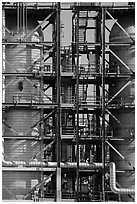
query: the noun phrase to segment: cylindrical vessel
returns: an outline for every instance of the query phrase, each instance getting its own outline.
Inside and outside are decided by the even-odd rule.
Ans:
[[[41,61],[41,47],[32,45],[31,42],[37,42],[43,40],[43,35],[40,29],[36,30],[33,35],[29,35],[38,25],[37,18],[28,12],[27,17],[27,27],[24,29],[21,25],[19,29],[17,28],[16,17],[17,14],[15,10],[12,10],[12,12],[7,11],[5,15],[6,23],[7,28],[12,31],[12,35],[6,32],[6,37],[7,41],[11,42],[18,42],[23,41],[27,43],[11,44],[6,45],[5,50],[5,72],[11,76],[6,75],[5,80],[5,103],[14,103],[14,106],[6,110],[4,117],[4,161],[18,162],[18,165],[21,165],[30,160],[37,155],[35,160],[41,161],[41,141],[35,140],[35,136],[37,138],[41,135],[41,131],[40,127],[39,122],[42,116],[40,110],[34,110],[28,106],[25,109],[23,104],[27,104],[38,103],[42,100],[41,87],[41,83],[40,78],[32,77],[25,77],[19,76],[17,77],[13,74],[18,73],[30,73],[40,71]],[[33,172],[14,171],[10,172],[5,170],[3,173],[3,199],[8,200],[23,199],[23,196],[27,195],[30,191],[36,184],[40,182],[41,176],[41,172]],[[29,136],[29,140],[24,138]],[[19,107],[18,104],[22,104],[23,105]],[[30,195],[27,199],[31,199]],[[18,139],[14,138],[18,136]],[[30,137],[34,137],[31,140]]]
[[[122,89],[128,81],[128,77],[118,77],[112,80],[111,86],[110,84],[109,89],[110,98],[119,92],[119,93],[110,103],[114,104],[119,107],[129,107],[127,108],[119,108],[111,111],[114,117],[110,117],[110,124],[114,131],[114,138],[123,139],[123,140],[110,141],[113,146],[120,154],[116,153],[111,147],[110,156],[110,160],[116,163],[116,170],[129,171],[128,173],[117,173],[117,181],[121,187],[128,188],[134,188],[135,176],[133,172],[132,175],[130,171],[133,171],[135,166],[135,144],[134,137],[135,131],[134,133],[135,125],[135,112],[133,108],[135,97],[135,92],[134,79],[122,90]],[[117,14],[116,18],[118,18],[118,22],[123,28],[125,31],[124,33],[121,28],[115,23],[113,27],[110,36],[110,42],[120,42],[126,42],[130,44],[129,46],[125,45],[119,46],[111,46],[110,49],[112,50],[110,57],[110,68],[109,72],[115,73],[122,76],[122,75],[131,77],[130,76],[135,70],[135,49],[134,42],[131,40],[135,38],[135,29],[134,25],[135,23],[135,19],[134,12],[130,12],[121,13]],[[122,195],[122,201],[133,201],[131,196],[126,195]],[[116,55],[115,57],[112,53],[112,52]],[[126,64],[126,66],[123,65]]]
[[[40,63],[36,63],[37,61],[40,57],[40,48],[37,48],[33,46],[25,44],[18,44],[16,45],[6,45],[5,54],[6,52],[6,58],[5,56],[6,64],[6,73],[29,73],[34,71],[38,71],[39,68],[40,70]],[[39,86],[39,79],[34,79],[28,77],[26,78],[20,77],[16,78],[13,74],[12,76],[6,76],[5,83],[6,89],[5,98],[6,102],[26,102],[34,100],[35,101],[39,101],[38,96],[40,99],[40,90],[38,90]],[[27,28],[25,31],[21,30],[17,31],[16,24],[16,20],[15,16],[6,16],[6,26],[13,32],[13,36],[7,34],[5,38],[9,41],[18,42],[21,40],[30,42],[33,41],[37,42],[43,38],[42,34],[40,31],[36,31],[31,37],[26,38],[38,24],[32,17],[28,18]],[[39,35],[36,38],[35,35]]]
[[[113,43],[117,42],[120,43],[129,43],[129,45],[115,46],[109,48],[117,55],[118,59],[119,58],[133,71],[135,71],[135,45],[132,39],[135,39],[135,26],[134,28],[135,22],[135,17],[133,12],[123,14],[122,16],[118,15],[119,16],[115,18],[118,18],[118,24],[120,24],[125,31],[125,32],[116,24],[115,23],[113,27],[110,36],[110,42]],[[118,68],[116,67],[119,66],[120,70],[120,73],[130,73],[130,70],[123,65],[122,64],[115,56],[111,55],[110,61],[111,63],[111,65],[118,65],[114,68]],[[116,72],[117,70],[113,68],[109,68],[111,73],[111,69]]]

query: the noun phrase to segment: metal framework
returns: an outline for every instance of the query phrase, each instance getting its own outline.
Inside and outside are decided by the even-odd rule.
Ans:
[[[114,152],[121,161],[128,165],[122,169],[117,169],[116,173],[123,174],[129,173],[132,178],[135,170],[134,164],[129,160],[128,156],[123,154],[114,143],[131,144],[134,140],[134,128],[125,126],[118,114],[132,113],[135,108],[134,97],[129,99],[119,96],[126,88],[134,82],[135,76],[134,70],[128,65],[113,51],[113,47],[133,46],[135,42],[134,37],[129,34],[126,30],[115,18],[115,13],[128,12],[132,14],[135,9],[134,5],[120,6],[111,5],[109,6],[104,6],[99,3],[75,3],[66,8],[60,3],[19,3],[3,3],[2,12],[3,34],[2,38],[3,58],[3,104],[3,138],[4,142],[3,161],[3,201],[8,194],[9,200],[19,199],[23,200],[44,201],[51,199],[58,202],[65,200],[98,202],[113,201],[122,201],[122,194],[126,194],[129,200],[134,202],[134,190],[127,188],[123,189],[118,182],[116,183],[110,177],[114,175],[115,167],[112,163],[110,154]],[[68,10],[72,11],[72,44],[64,49],[61,45],[61,19],[60,15],[63,10]],[[113,20],[116,24],[130,40],[126,42],[121,41],[109,42],[106,39],[106,33],[110,31],[106,21]],[[15,175],[23,176],[24,182],[35,182],[32,186],[21,193],[17,193],[18,183],[18,176]],[[49,26],[52,26],[51,36],[52,40],[48,41],[44,38],[40,36],[41,32],[45,32]],[[120,79],[125,82],[117,88],[113,95],[109,95],[109,87],[114,83],[119,83]],[[28,32],[29,22],[28,18],[33,18],[41,22]],[[116,59],[127,72],[122,72],[119,65],[111,64],[109,60],[108,55]],[[117,126],[124,130],[127,138],[119,136],[114,136]],[[17,28],[10,27],[10,17],[17,16]],[[87,39],[87,33],[92,31],[95,33],[93,37],[94,41]],[[88,63],[85,64],[80,62],[80,58],[83,54],[86,56]],[[9,181],[5,180],[9,171],[14,178]],[[116,123],[115,127],[110,127],[111,119]],[[34,59],[27,57],[30,52],[34,54]],[[14,141],[17,149],[17,157],[14,149]],[[39,54],[38,58],[34,51],[37,49]],[[23,60],[25,55],[26,61],[21,64],[20,61]],[[22,172],[29,174],[26,178]],[[90,61],[90,53],[94,59]],[[10,186],[15,185],[15,191]],[[23,118],[27,118],[27,123]]]

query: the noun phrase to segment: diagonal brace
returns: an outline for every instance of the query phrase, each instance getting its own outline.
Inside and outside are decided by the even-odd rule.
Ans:
[[[112,145],[107,141],[106,142],[118,155],[123,159],[125,159],[125,157]]]
[[[106,103],[108,104],[117,96],[131,83],[133,79],[131,79],[129,80],[128,81],[115,95]]]
[[[110,115],[114,118],[116,122],[120,124],[121,123],[110,111],[106,110],[108,113]]]
[[[9,30],[6,26],[2,25],[2,26],[10,35],[14,36],[13,32]]]
[[[106,110],[110,116],[112,116],[113,119],[119,124],[121,124],[121,127],[124,127],[124,130],[127,131],[131,138],[134,139],[134,133],[129,130],[131,129],[127,129],[125,125],[113,115],[110,111]],[[125,139],[127,139],[126,137]]]
[[[43,117],[36,123],[32,126],[30,127],[32,128],[39,124],[43,119],[46,120],[53,114],[54,110],[48,114],[44,117]]]
[[[11,131],[17,135],[18,135],[17,131],[15,130],[3,120],[2,123],[8,127],[10,130],[11,128]]]
[[[28,161],[26,162],[28,163],[35,159],[36,157],[37,159],[37,156],[41,154],[43,151],[47,151],[49,147],[50,148],[54,142],[53,140],[52,142],[47,145],[46,146],[45,148],[41,150],[37,153]]]
[[[4,90],[10,85],[11,85],[13,82],[18,83],[16,82],[17,78],[15,78],[7,84],[3,89]],[[14,85],[14,84],[13,83],[13,85]]]
[[[132,73],[133,73],[132,69],[127,66],[114,52],[109,48],[110,53],[122,64],[123,64],[125,68],[126,68]]]
[[[32,36],[34,32],[38,30],[42,25],[44,23],[54,14],[54,11],[46,17],[33,31],[23,38],[26,39],[27,39],[27,38]]]
[[[135,41],[123,27],[118,23],[116,19],[114,19],[114,17],[107,11],[106,11],[110,18],[114,20],[115,22],[124,33],[134,42],[135,42]]]
[[[4,190],[8,192],[11,196],[13,199],[14,201],[16,198],[15,194],[14,196],[13,194],[8,188],[3,185],[2,184],[2,188],[4,188]]]
[[[41,182],[39,183],[31,189],[31,191],[26,195],[24,195],[23,200],[24,200],[29,196],[30,196],[32,192],[40,188],[41,188],[42,185],[46,183],[47,184],[46,182],[48,182],[48,180],[55,174],[53,173],[51,174]]]
[[[48,98],[52,103],[53,101],[54,100],[50,97],[45,93],[44,92],[44,97],[45,95],[47,99]]]
[[[40,118],[40,120],[30,127],[25,133],[27,134],[27,132],[28,132],[33,128],[37,126],[42,120],[47,120],[54,112],[54,110],[52,111],[44,117]]]
[[[132,163],[128,161],[125,156],[124,156],[112,145],[107,141],[105,142],[118,154],[121,158],[127,162],[129,166],[130,166],[134,169],[136,168],[131,164]]]

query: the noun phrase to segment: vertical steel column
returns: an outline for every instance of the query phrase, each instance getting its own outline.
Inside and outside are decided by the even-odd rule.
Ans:
[[[102,197],[104,202],[105,200],[105,8],[102,8],[102,162],[103,166],[102,171]]]
[[[60,121],[61,115],[60,100],[60,96],[61,82],[60,65],[60,2],[57,3],[57,7],[56,26],[56,33],[57,35],[56,40],[57,38],[56,47],[57,45],[56,49],[57,67],[57,82],[56,86],[57,90],[57,118],[56,131],[57,129],[56,135],[57,133],[56,142],[56,146],[57,160],[57,164],[56,181],[56,201],[59,202],[61,201],[61,170],[60,166],[61,158],[61,145],[60,128]]]
[[[76,199],[78,203],[79,199],[79,11],[77,11],[76,26],[76,55],[77,59],[76,64],[76,119],[77,117],[76,124],[76,160],[77,164],[76,175],[76,180],[77,188]]]
[[[60,150],[60,96],[61,82],[60,67],[60,4],[58,1],[57,6],[57,41],[56,45],[57,43],[57,48],[56,52],[58,53],[56,53],[57,59],[57,106],[58,104],[57,111],[57,166],[60,167],[60,155],[61,157]]]
[[[43,133],[44,129],[44,110],[45,109],[41,108],[41,114],[40,114],[42,119],[40,127],[41,144],[41,164],[43,164],[44,153],[43,148],[44,150],[44,131]],[[41,90],[39,94],[39,99],[40,103],[42,102],[43,98],[44,82],[43,72],[42,74],[41,72],[41,79],[40,88]],[[42,182],[41,191],[41,197],[43,200],[44,196],[44,182],[43,184],[44,176],[43,169],[43,165],[41,165],[41,184]],[[43,52],[43,47],[41,50],[40,48],[40,56],[41,58],[44,53]],[[43,67],[44,65],[44,61],[43,59],[40,63],[40,66]],[[44,39],[43,40],[44,42]]]
[[[75,46],[75,30],[74,29],[75,23],[74,19],[75,21],[75,14],[73,14],[72,19],[72,72],[76,73],[75,72],[75,55],[76,51]],[[72,126],[75,127],[75,113],[73,113],[72,118]],[[75,84],[73,84],[72,89],[72,96],[75,96]],[[74,161],[75,155],[75,151],[73,151],[74,153],[72,157],[73,157],[73,161]],[[74,146],[73,148],[75,148]]]

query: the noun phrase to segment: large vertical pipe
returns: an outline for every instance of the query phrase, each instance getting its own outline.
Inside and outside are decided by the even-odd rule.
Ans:
[[[6,10],[2,9],[2,39],[5,39],[5,25],[6,27],[5,22],[5,11]],[[5,45],[2,45],[2,72],[5,72],[5,60],[4,62],[5,58]],[[3,74],[2,81],[3,94],[2,97],[2,102],[5,102],[5,78]]]
[[[103,166],[102,173],[102,191],[103,201],[105,201],[105,8],[102,8],[102,162]]]
[[[19,15],[20,11],[19,6],[19,1],[17,4],[17,32],[19,32],[19,19],[20,19]]]
[[[74,24],[74,16],[73,14],[72,21],[72,69],[74,72],[75,58],[75,48],[74,50],[75,46],[74,43],[75,37]]]
[[[22,11],[23,9],[22,13],[23,23],[23,33],[25,30],[25,7],[23,2],[22,7]]]
[[[61,156],[61,145],[60,128],[60,120],[61,116],[60,99],[60,95],[61,83],[60,66],[60,2],[58,2],[57,5],[57,14],[56,19],[57,21],[56,26],[57,38],[57,44],[56,42],[57,47],[56,51],[57,61],[57,93],[57,124],[56,128],[57,132],[56,143],[57,161],[57,165],[56,182],[56,201],[59,202],[61,201],[61,170],[60,166]]]
[[[76,179],[77,189],[76,200],[79,201],[79,11],[77,11],[76,29],[76,55],[77,59],[76,64],[76,119],[77,117],[76,124],[76,148],[77,146],[76,155],[77,168],[76,171]]]

